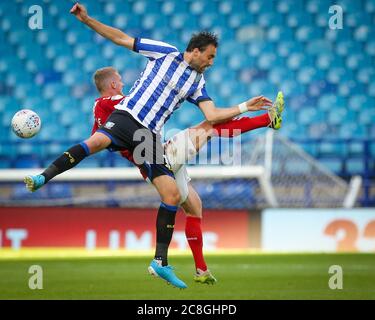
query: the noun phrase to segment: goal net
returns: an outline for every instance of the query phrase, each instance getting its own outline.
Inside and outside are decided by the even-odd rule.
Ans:
[[[353,207],[356,203],[361,184],[360,178],[356,177],[349,184],[325,168],[300,148],[272,130],[268,130],[265,134],[251,135],[246,141],[240,137],[232,139],[213,139],[192,162],[197,164],[188,164],[188,171],[194,186],[201,198],[204,208],[227,209],[259,209],[271,207],[279,207],[292,208],[296,207],[311,208]],[[29,193],[22,182],[24,176],[28,174],[39,174],[43,169],[0,170],[0,206],[89,206],[104,207],[108,206],[131,207],[158,207],[160,203],[159,197],[152,185],[143,181],[136,167],[99,168],[82,168],[78,167],[62,174],[35,193]]]

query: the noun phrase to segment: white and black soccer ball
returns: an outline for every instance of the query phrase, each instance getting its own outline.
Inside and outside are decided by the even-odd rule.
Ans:
[[[41,125],[41,120],[37,113],[28,109],[24,109],[17,112],[13,117],[11,122],[12,130],[18,137],[23,138],[30,138],[36,135],[40,131]]]

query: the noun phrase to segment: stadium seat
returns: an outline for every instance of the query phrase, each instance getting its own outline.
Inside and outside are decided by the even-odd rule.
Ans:
[[[290,29],[285,28],[278,26],[273,26],[268,30],[267,35],[267,39],[272,42],[285,41],[292,41],[293,39],[293,31]]]
[[[363,175],[364,173],[365,168],[364,161],[360,158],[349,158],[348,160],[347,158],[345,165],[346,169],[346,173],[350,175],[357,175],[355,174]]]
[[[198,21],[199,23],[199,27],[204,30],[209,30],[216,24],[218,24],[218,21],[223,18],[222,17],[215,13],[205,13],[204,15],[203,13]]]
[[[164,28],[168,27],[168,21],[166,17],[162,16],[159,15],[161,14],[153,13],[146,13],[148,14],[144,14],[142,20],[141,24],[144,30],[152,30],[158,28]]]
[[[0,155],[0,169],[10,169],[12,166],[12,161],[9,157],[5,157]]]
[[[161,12],[165,15],[169,16],[178,13],[184,13],[188,11],[188,7],[185,1],[175,1],[169,0],[167,1],[163,1],[161,5]]]
[[[189,12],[195,16],[200,15],[204,13],[208,13],[217,12],[217,10],[216,3],[203,0],[192,0],[189,7]]]
[[[26,168],[41,168],[42,166],[42,162],[35,156],[29,156],[31,155],[24,156],[18,155],[14,162],[14,168],[19,168],[17,169]]]
[[[51,199],[55,199],[70,198],[73,196],[73,192],[71,184],[65,183],[55,183],[48,185],[48,198]]]
[[[341,174],[343,169],[342,159],[340,158],[321,158],[319,161],[322,165],[328,169],[336,174]]]
[[[357,27],[361,25],[370,25],[371,23],[371,16],[369,13],[365,12],[352,12],[348,14],[346,18],[346,22],[349,27]]]
[[[318,154],[323,157],[327,157],[338,156],[345,157],[347,154],[347,145],[344,143],[330,142],[326,142],[320,143],[318,150]]]
[[[193,16],[190,15],[186,13],[181,13],[174,15],[171,17],[170,26],[175,30],[180,30],[184,28],[184,29],[189,30],[193,30],[197,29],[198,25],[197,19]]]
[[[228,26],[231,28],[236,29],[241,26],[246,25],[250,25],[255,23],[255,18],[251,15],[245,13],[247,12],[235,12],[237,13],[233,13],[228,16]]]
[[[293,28],[300,27],[298,26],[311,25],[312,23],[313,15],[307,13],[296,11],[289,13],[286,19],[287,25],[288,27]]]

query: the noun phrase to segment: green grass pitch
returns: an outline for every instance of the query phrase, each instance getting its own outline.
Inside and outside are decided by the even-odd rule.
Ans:
[[[147,268],[151,257],[131,257],[127,256],[113,257],[29,258],[7,259],[0,258],[0,299],[149,299],[162,300],[179,299],[183,300],[190,299],[226,300],[237,299],[245,300],[258,299],[375,299],[375,254],[271,254],[247,253],[234,255],[207,255],[207,263],[219,282],[213,286],[193,283],[194,266],[191,256],[170,255],[170,263],[176,267],[176,273],[188,284],[188,289],[180,290],[169,286],[163,281],[148,275]],[[29,266],[39,264],[43,269],[43,290],[31,290],[28,286],[29,279],[32,275],[28,273]],[[340,265],[343,270],[343,290],[331,290],[327,284],[331,275],[328,271],[331,265]]]

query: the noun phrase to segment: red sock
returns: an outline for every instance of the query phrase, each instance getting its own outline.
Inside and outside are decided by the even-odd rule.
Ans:
[[[197,217],[188,216],[186,217],[185,234],[187,239],[193,255],[195,263],[196,269],[198,268],[203,271],[207,271],[207,266],[204,259],[203,254],[203,240],[201,226],[201,218]]]
[[[223,123],[217,124],[213,126],[217,131],[217,136],[227,137],[231,137],[236,136],[255,129],[263,127],[267,127],[270,123],[270,119],[268,113],[258,116],[250,118],[251,117],[244,117],[237,119],[233,119]]]

